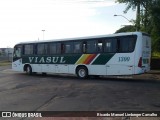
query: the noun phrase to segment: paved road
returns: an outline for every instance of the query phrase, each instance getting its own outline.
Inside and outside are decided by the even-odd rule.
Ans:
[[[10,66],[4,68],[0,68],[0,111],[147,111],[160,111],[160,82],[158,81],[131,80],[116,79],[106,78],[97,79],[91,78],[87,80],[80,80],[73,76],[67,76],[49,75],[45,76],[39,75],[29,76],[23,73],[17,73],[10,70]]]

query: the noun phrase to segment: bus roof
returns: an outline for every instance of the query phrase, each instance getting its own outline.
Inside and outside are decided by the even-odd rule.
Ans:
[[[137,32],[126,32],[122,33],[117,33],[111,34],[101,35],[89,36],[81,37],[67,38],[60,38],[56,39],[46,40],[36,41],[38,40],[35,41],[21,42],[15,45],[21,44],[24,44],[37,43],[54,42],[65,41],[79,40],[88,39],[100,38],[109,37],[113,37],[127,35],[132,35],[143,34],[149,36],[147,33]]]

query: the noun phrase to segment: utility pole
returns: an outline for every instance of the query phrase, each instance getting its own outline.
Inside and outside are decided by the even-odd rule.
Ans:
[[[42,30],[43,34],[43,41],[44,39],[44,34],[45,30]]]
[[[131,25],[135,26],[132,22],[132,21],[129,20],[129,19],[122,15],[116,15],[116,14],[113,16],[117,17],[115,16],[120,16],[124,18],[129,22],[133,24]],[[138,29],[136,24],[136,31],[140,30]],[[137,21],[136,20],[136,22],[137,22]]]

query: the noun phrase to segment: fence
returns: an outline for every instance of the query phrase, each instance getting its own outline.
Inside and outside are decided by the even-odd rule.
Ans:
[[[12,61],[12,57],[10,56],[0,56],[0,61]]]

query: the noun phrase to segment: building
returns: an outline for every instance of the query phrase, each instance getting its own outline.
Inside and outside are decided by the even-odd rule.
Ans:
[[[13,48],[0,48],[0,61],[7,60],[11,61],[12,60]]]

